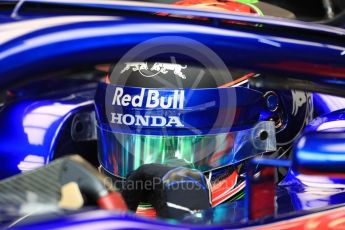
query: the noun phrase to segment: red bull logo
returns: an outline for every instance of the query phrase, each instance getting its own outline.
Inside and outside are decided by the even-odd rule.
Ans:
[[[161,96],[158,90],[142,88],[140,94],[136,95],[124,94],[124,90],[120,87],[116,87],[114,94],[113,100],[112,101],[112,105],[115,105],[125,107],[130,106],[136,108],[136,107],[153,109],[157,108],[168,109],[184,109],[184,90],[174,90],[173,95],[167,96]],[[146,97],[143,96],[146,95]],[[146,101],[143,100],[146,99]]]

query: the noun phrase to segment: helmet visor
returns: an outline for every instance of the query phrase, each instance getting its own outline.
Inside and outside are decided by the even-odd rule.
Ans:
[[[110,173],[125,178],[127,174],[144,164],[156,163],[195,168],[204,172],[221,167],[233,164],[254,156],[258,154],[276,150],[275,128],[273,122],[266,121],[262,121],[252,128],[228,133],[207,135],[181,136],[176,136],[160,135],[162,136],[115,133],[98,126],[98,139],[101,140],[99,148],[99,158],[104,169]]]

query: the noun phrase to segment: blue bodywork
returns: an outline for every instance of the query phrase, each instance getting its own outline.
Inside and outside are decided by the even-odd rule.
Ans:
[[[79,100],[74,98],[73,100],[60,99],[54,100],[26,100],[14,103],[5,107],[2,111],[0,118],[2,122],[1,126],[2,130],[8,130],[0,134],[0,145],[1,153],[0,160],[7,163],[1,169],[1,178],[5,178],[21,172],[34,169],[47,163],[54,158],[54,152],[59,134],[63,126],[70,117],[78,110],[85,109],[86,106],[93,108],[93,102],[89,101]]]
[[[63,69],[84,67],[105,63],[112,63],[121,58],[129,49],[142,42],[152,39],[159,43],[174,45],[184,43],[190,39],[200,42],[210,48],[229,66],[273,75],[279,78],[289,77],[342,86],[345,80],[345,30],[331,27],[289,20],[214,12],[160,5],[114,2],[51,0],[44,1],[26,0],[14,13],[12,8],[0,10],[0,84],[4,90],[19,85],[23,82],[38,80],[42,75]],[[92,98],[96,88],[92,85],[84,89],[79,82],[73,82],[74,89],[51,95],[35,96],[37,92],[15,92],[15,99],[1,107],[0,118],[0,159],[3,165],[0,170],[0,178],[5,178],[48,163],[56,157],[56,147],[61,137],[61,132],[77,112],[94,110]],[[303,165],[304,169],[319,170],[324,167],[323,159],[332,158],[329,164],[337,171],[343,173],[344,169],[343,148],[333,151],[336,146],[342,147],[344,130],[345,105],[344,99],[322,94],[314,93],[313,97],[314,111],[317,118],[301,133],[294,146],[294,163],[288,174],[277,189],[278,214],[284,214],[316,208],[326,208],[330,205],[342,204],[345,200],[342,180],[325,179],[324,185],[336,185],[331,188],[311,189],[313,177],[301,175],[298,166]],[[73,225],[81,227],[92,222],[95,226],[115,223],[153,229],[176,225],[154,220],[150,221],[127,215],[116,215],[111,212],[96,211],[76,214],[40,224],[40,228],[52,228]],[[180,228],[192,228],[189,224],[220,223],[213,228],[237,227],[248,226],[237,223],[245,220],[245,201],[240,201],[229,204],[225,204],[201,214],[185,218],[188,225],[181,225]],[[156,12],[202,17],[209,19],[204,21],[162,16]],[[330,129],[336,125],[336,131],[327,134],[320,127],[328,125]],[[267,223],[285,219],[279,216],[266,221]],[[295,117],[288,117],[284,122],[299,120]],[[231,215],[232,218],[216,220],[221,216]],[[52,7],[61,7],[64,11],[54,11]],[[37,11],[31,10],[38,4],[42,7]],[[296,216],[309,214],[304,212],[295,212]],[[185,62],[192,61],[181,55]],[[13,1],[5,1],[12,7]],[[67,80],[61,77],[62,83]]]

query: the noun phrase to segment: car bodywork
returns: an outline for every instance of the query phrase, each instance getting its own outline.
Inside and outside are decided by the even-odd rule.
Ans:
[[[146,40],[161,37],[172,44],[177,43],[180,36],[201,42],[209,47],[230,66],[271,75],[278,79],[290,78],[309,81],[333,87],[336,95],[345,95],[340,91],[345,77],[345,33],[344,29],[289,20],[209,11],[162,5],[126,2],[49,0],[45,1],[28,0],[17,3],[9,1],[2,4],[8,8],[0,9],[0,83],[3,89],[10,89],[28,82],[34,82],[30,87],[11,92],[13,96],[12,101],[2,106],[0,116],[0,158],[3,166],[0,170],[0,177],[5,178],[46,164],[68,152],[59,149],[59,143],[65,141],[74,125],[75,120],[83,116],[92,117],[93,105],[93,95],[96,88],[95,82],[70,81],[65,79],[47,79],[43,88],[39,76],[66,68],[89,66],[113,61],[118,59],[130,48]],[[342,173],[343,160],[338,160],[342,153],[341,144],[343,139],[339,132],[344,125],[342,121],[345,99],[313,92],[314,111],[318,117],[300,134],[294,145],[294,159],[287,175],[276,189],[276,202],[275,213],[271,218],[251,220],[248,211],[250,199],[225,204],[197,215],[190,215],[182,224],[174,224],[160,220],[148,220],[129,214],[118,214],[108,211],[93,211],[83,210],[76,213],[63,212],[55,215],[55,218],[36,223],[30,223],[18,228],[34,228],[39,225],[45,229],[72,226],[105,229],[111,226],[118,228],[129,226],[133,227],[154,229],[163,227],[180,228],[228,228],[253,227],[290,229],[312,225],[318,227],[343,224],[344,208],[345,197],[343,180],[329,174],[329,170],[322,168],[323,163],[316,160],[334,154],[332,159],[326,158],[334,169],[331,173],[337,174]],[[263,166],[287,167],[291,164],[278,161],[274,163],[262,161]],[[71,145],[73,150],[86,149],[76,136]],[[201,17],[208,20],[199,20],[182,17],[161,16],[156,12],[174,15]],[[88,137],[80,139],[94,141],[94,130],[90,129]],[[340,145],[340,149],[325,152],[324,148]],[[325,175],[323,182],[309,174]],[[53,93],[60,85],[64,90]]]

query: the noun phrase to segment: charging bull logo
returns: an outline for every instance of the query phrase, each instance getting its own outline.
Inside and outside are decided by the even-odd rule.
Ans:
[[[166,74],[170,71],[173,71],[174,74],[179,77],[183,79],[186,79],[186,76],[182,73],[182,69],[186,69],[188,65],[182,66],[179,64],[161,63],[156,63],[152,66],[151,71],[157,71],[161,73]]]
[[[125,72],[130,69],[132,69],[132,71],[148,70],[148,68],[147,63],[143,62],[133,62],[129,63],[125,63],[125,66],[123,70],[122,68],[121,74]]]
[[[183,79],[186,79],[186,77],[182,70],[187,68],[187,65],[183,66],[179,64],[169,63],[162,63],[156,62],[150,69],[148,66],[146,62],[132,62],[130,63],[125,63],[125,67],[122,69],[121,74],[129,70],[134,71],[138,71],[142,76],[147,77],[153,77],[159,74],[160,73],[165,75],[171,71],[175,74],[174,75]],[[151,74],[146,74],[149,72]]]

